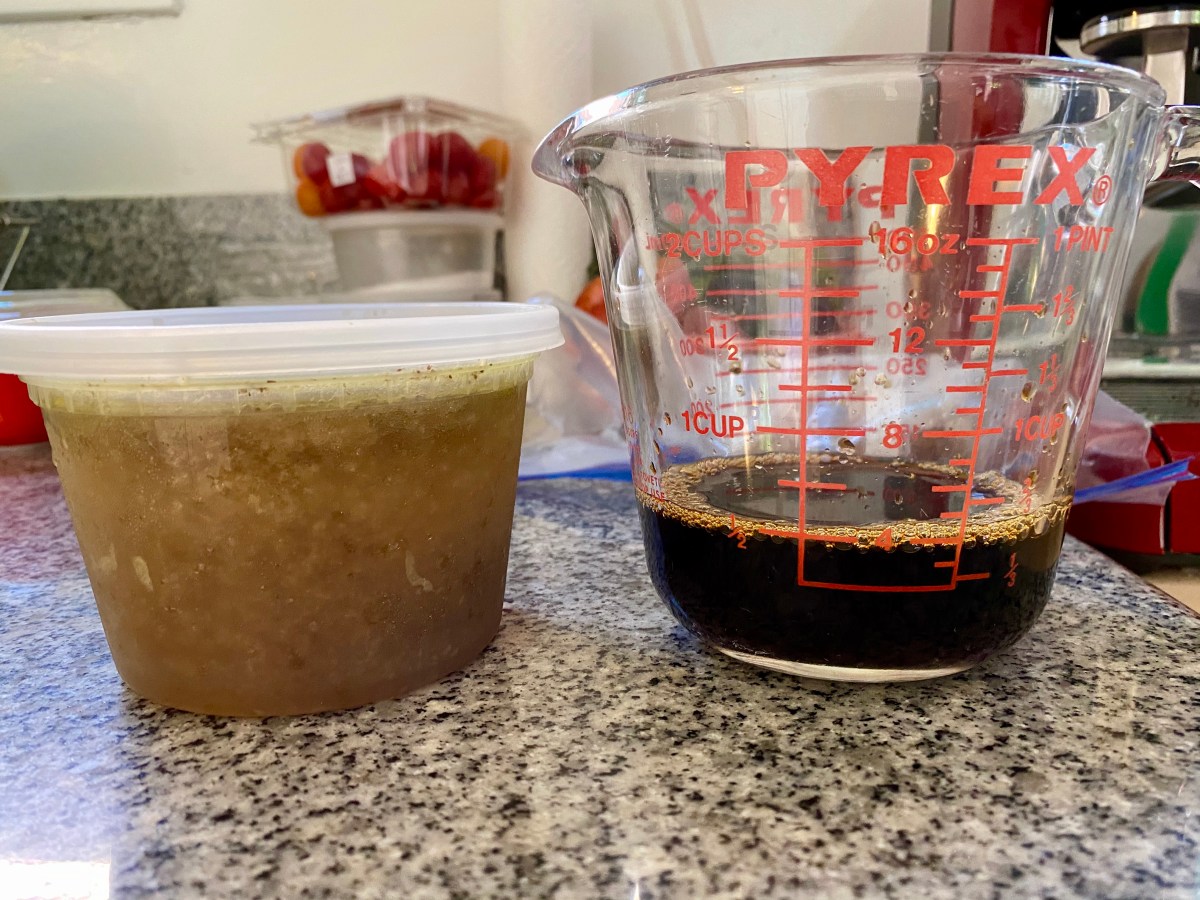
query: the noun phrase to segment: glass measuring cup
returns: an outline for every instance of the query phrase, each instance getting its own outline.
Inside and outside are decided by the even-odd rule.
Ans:
[[[580,194],[591,218],[618,362],[625,419],[650,571],[657,589],[682,623],[732,657],[797,674],[860,681],[919,679],[962,671],[1023,636],[1041,613],[1053,583],[1080,447],[1095,395],[1135,218],[1148,177],[1187,178],[1196,168],[1196,109],[1163,107],[1163,89],[1138,73],[1099,64],[1013,56],[924,55],[803,60],[708,70],[656,81],[590,104],[560,124],[535,153],[534,170]]]

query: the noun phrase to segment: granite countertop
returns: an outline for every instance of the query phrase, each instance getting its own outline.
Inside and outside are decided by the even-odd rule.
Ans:
[[[831,685],[757,670],[706,651],[676,626],[648,583],[630,487],[580,480],[522,485],[517,510],[507,608],[500,636],[471,668],[408,698],[345,713],[287,719],[229,720],[164,711],[124,691],[112,666],[49,456],[41,449],[0,453],[0,787],[0,892],[128,897],[160,892],[181,896],[717,897],[998,896],[1196,897],[1200,880],[1200,618],[1094,552],[1070,540],[1050,605],[1030,636],[1013,649],[968,673],[936,682],[875,686]]]

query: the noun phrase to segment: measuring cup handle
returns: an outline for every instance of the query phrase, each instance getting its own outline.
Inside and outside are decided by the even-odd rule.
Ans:
[[[1200,187],[1200,106],[1185,106],[1179,105],[1166,108],[1163,145],[1156,171],[1151,181],[1189,181]]]

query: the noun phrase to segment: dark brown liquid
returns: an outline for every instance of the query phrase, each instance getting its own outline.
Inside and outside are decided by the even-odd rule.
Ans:
[[[844,483],[846,491],[808,491],[805,529],[823,536],[806,540],[802,584],[798,583],[797,490],[780,489],[778,481],[797,479],[797,460],[763,456],[748,460],[708,460],[671,469],[663,477],[665,500],[639,495],[648,562],[654,583],[679,620],[697,634],[724,649],[787,663],[860,669],[911,670],[966,668],[1014,642],[1028,631],[1044,607],[1052,585],[1069,501],[1064,498],[1025,514],[1013,503],[974,506],[960,551],[952,544],[962,520],[941,515],[962,511],[964,491],[934,491],[937,486],[962,485],[964,474],[951,469],[905,467],[883,462],[808,463],[807,480]],[[1019,496],[1019,487],[999,476],[978,476],[972,498]],[[952,581],[956,551],[958,580]]]

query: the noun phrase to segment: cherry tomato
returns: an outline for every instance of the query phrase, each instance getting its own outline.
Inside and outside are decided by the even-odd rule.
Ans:
[[[390,143],[386,164],[389,176],[409,197],[420,200],[435,199],[440,195],[440,165],[434,165],[435,145],[432,135],[422,131],[411,131],[396,136]],[[431,184],[430,171],[438,171],[439,181],[437,185]]]
[[[436,137],[436,146],[440,152],[439,160],[444,175],[465,174],[469,179],[477,166],[478,156],[472,145],[459,133],[451,131],[442,133]]]
[[[441,199],[447,204],[460,205],[466,205],[471,197],[471,179],[467,172],[453,171],[446,176]]]
[[[479,195],[471,199],[469,204],[472,208],[481,209],[496,209],[499,205],[499,199],[495,191],[491,190]]]
[[[608,320],[604,299],[602,284],[600,277],[596,277],[587,283],[575,301],[576,307],[607,324]]]
[[[510,158],[510,149],[508,143],[499,138],[492,137],[485,140],[479,145],[478,152],[481,157],[491,160],[494,164],[496,173],[500,179],[505,178],[509,170]]]
[[[328,183],[329,178],[326,166],[326,161],[331,152],[325,144],[317,142],[309,142],[298,147],[293,154],[293,169],[297,179],[307,179],[316,184]]]
[[[327,203],[326,208],[330,211],[342,211],[360,208],[372,208],[375,204],[374,199],[367,189],[366,180],[372,168],[372,163],[368,158],[360,154],[354,153],[351,158],[353,180],[336,186],[330,184],[329,191],[332,196],[332,204]]]
[[[494,199],[497,181],[496,165],[490,158],[479,156],[472,173],[470,194],[473,201],[490,194]]]
[[[403,188],[393,179],[385,163],[381,163],[371,167],[363,180],[363,187],[368,194],[378,199],[384,204],[402,204],[407,195]]]
[[[305,216],[318,217],[325,215],[326,209],[323,201],[321,187],[306,178],[301,178],[297,186],[295,194],[297,204],[300,210]]]
[[[41,411],[30,399],[26,385],[14,374],[0,374],[0,445],[13,445],[37,443],[47,440],[47,435]]]

